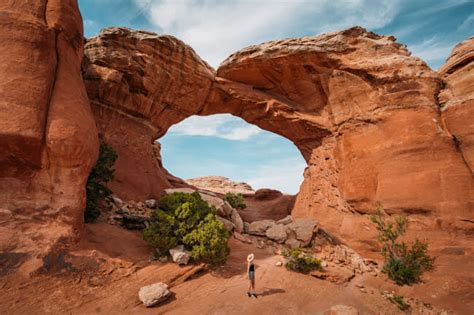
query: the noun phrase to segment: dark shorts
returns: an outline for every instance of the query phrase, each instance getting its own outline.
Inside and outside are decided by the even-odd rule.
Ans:
[[[249,271],[248,274],[248,279],[250,280],[254,280],[255,278],[255,272],[253,271]]]

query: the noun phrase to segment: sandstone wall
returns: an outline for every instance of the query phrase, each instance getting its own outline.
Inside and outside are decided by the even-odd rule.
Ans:
[[[0,251],[7,252],[14,249],[18,252],[26,252],[34,257],[50,250],[58,240],[77,237],[82,227],[82,212],[85,202],[85,183],[91,166],[96,158],[98,145],[97,133],[80,71],[83,52],[83,40],[82,19],[75,0],[54,0],[20,1],[5,0],[0,3],[0,105],[0,198],[1,202]]]

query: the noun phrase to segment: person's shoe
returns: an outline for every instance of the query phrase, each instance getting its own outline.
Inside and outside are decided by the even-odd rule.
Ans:
[[[250,292],[247,292],[249,298],[250,297],[252,296]]]
[[[256,299],[257,299],[257,297],[256,293],[252,293],[252,297]]]

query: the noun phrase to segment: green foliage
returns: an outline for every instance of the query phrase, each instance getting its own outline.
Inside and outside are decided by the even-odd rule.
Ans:
[[[410,308],[410,304],[409,304],[404,300],[403,296],[395,295],[393,297],[389,297],[390,301],[398,306],[399,309],[403,311],[407,310]]]
[[[243,195],[240,193],[233,193],[229,192],[225,194],[225,199],[233,208],[238,209],[244,209],[246,208],[246,204],[245,204]]]
[[[216,219],[215,214],[215,208],[209,206],[207,202],[203,200],[198,192],[190,194],[179,192],[175,192],[161,198],[158,209],[152,213],[152,224],[144,230],[144,238],[149,244],[158,248],[160,255],[166,255],[171,248],[181,244],[190,252],[190,255],[193,260],[200,260],[215,265],[217,265],[225,262],[230,251],[227,244],[230,237],[230,233],[221,222]]]
[[[306,274],[314,270],[320,270],[322,269],[321,265],[321,261],[315,258],[311,255],[305,252],[300,248],[296,248],[292,249],[284,250],[283,255],[287,260],[285,265],[287,269]]]
[[[394,280],[398,285],[411,284],[419,282],[421,277],[422,272],[432,269],[433,265],[434,259],[427,254],[428,244],[417,239],[410,248],[405,242],[398,243],[396,240],[406,232],[408,222],[405,216],[396,217],[394,222],[386,222],[382,215],[383,208],[379,207],[374,215],[370,216],[371,221],[375,224],[379,233],[378,238],[382,245],[381,253],[385,259],[385,263],[382,271],[386,273],[390,279]]]
[[[86,189],[87,194],[86,207],[84,214],[84,220],[89,223],[94,221],[100,216],[100,209],[99,209],[101,200],[111,195],[112,191],[105,185],[114,178],[114,171],[113,166],[118,156],[116,152],[101,139],[100,142],[99,156],[89,175],[87,182]]]
[[[202,260],[213,265],[219,265],[225,263],[225,262],[230,251],[227,242],[230,236],[230,232],[225,228],[224,224],[215,218],[216,215],[209,213],[203,221],[200,222],[197,228],[192,231],[183,238],[183,242],[187,248],[191,248],[191,258],[195,260]]]

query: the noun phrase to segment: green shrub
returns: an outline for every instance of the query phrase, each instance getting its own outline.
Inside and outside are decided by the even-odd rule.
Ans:
[[[100,202],[105,198],[111,195],[112,191],[105,185],[114,178],[114,171],[113,166],[118,156],[116,152],[111,147],[107,145],[103,139],[100,139],[100,143],[99,156],[89,175],[86,186],[87,199],[86,202],[86,208],[84,214],[84,220],[89,223],[94,221],[100,216]]]
[[[183,242],[185,246],[191,249],[191,258],[195,260],[202,260],[213,265],[219,265],[225,263],[230,250],[227,244],[227,242],[230,236],[230,232],[225,228],[224,224],[215,218],[216,215],[209,213],[203,221],[200,222],[197,228],[192,231],[183,238]]]
[[[160,255],[166,255],[171,248],[181,244],[185,246],[186,250],[190,251],[190,255],[193,260],[200,260],[214,265],[218,265],[225,262],[230,251],[227,244],[230,237],[230,233],[221,222],[216,219],[215,214],[216,211],[214,207],[210,207],[206,201],[202,199],[198,191],[191,194],[176,192],[161,198],[158,209],[152,213],[152,223],[144,231],[144,239],[150,244],[158,249]]]
[[[246,204],[245,204],[243,195],[240,193],[233,193],[229,192],[225,194],[225,199],[233,208],[238,209],[244,209],[246,208]]]
[[[403,296],[395,295],[391,297],[389,297],[389,299],[390,301],[398,306],[399,309],[403,311],[407,310],[410,308],[410,304],[409,304],[404,300]]]
[[[285,265],[287,269],[306,274],[314,270],[320,270],[322,269],[321,265],[321,261],[315,258],[311,255],[305,252],[300,248],[293,248],[295,249],[284,250],[283,255],[287,260]]]
[[[421,277],[422,272],[432,269],[434,260],[433,258],[427,255],[428,244],[416,239],[409,249],[407,244],[403,242],[399,243],[395,241],[406,232],[408,222],[405,216],[396,217],[394,222],[386,222],[382,215],[383,208],[379,207],[374,215],[370,216],[371,221],[375,224],[379,233],[378,238],[382,245],[381,255],[385,258],[385,263],[382,270],[384,272],[399,285],[418,283]]]

